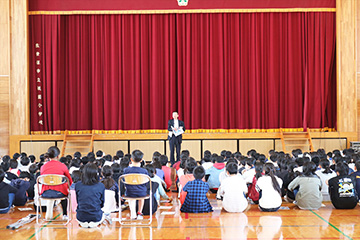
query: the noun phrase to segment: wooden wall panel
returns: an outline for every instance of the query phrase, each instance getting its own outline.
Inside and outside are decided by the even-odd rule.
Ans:
[[[106,154],[110,154],[110,155],[114,156],[118,150],[122,150],[124,153],[124,154],[128,153],[128,141],[94,141],[94,153],[96,153],[96,151],[101,150]]]
[[[192,157],[197,161],[201,160],[201,141],[199,140],[183,140],[181,147],[181,150],[189,150],[190,152],[191,157]],[[170,156],[170,150],[169,141],[166,141],[166,155],[169,156]],[[175,152],[175,159],[176,157],[176,150]]]
[[[10,25],[10,47],[11,45],[10,54],[10,61],[11,63],[10,76],[10,135],[16,135],[29,134],[29,100],[28,77],[28,27],[27,4],[27,0],[10,0],[10,14],[11,18]]]
[[[356,0],[336,0],[336,30],[337,36],[336,40],[337,46],[337,102],[337,127],[339,132],[357,132],[357,105],[356,82],[356,64],[355,33],[356,26],[355,22],[356,10]]]
[[[21,148],[21,152],[25,152],[26,153],[29,155],[33,155],[36,157],[36,161],[39,161],[39,156],[47,152],[48,148],[55,145],[55,141],[47,141],[45,142],[21,142],[20,144]]]
[[[0,155],[4,155],[9,153],[9,77],[0,77]]]
[[[209,150],[210,151],[213,153],[215,153],[220,154],[222,150],[227,150],[232,152],[236,152],[237,150],[237,140],[203,140],[203,151]]]
[[[138,149],[142,151],[144,154],[144,160],[149,161],[153,160],[152,159],[152,156],[155,151],[159,151],[162,154],[166,153],[165,152],[164,145],[164,141],[131,141],[130,144],[130,153],[134,150]]]
[[[9,58],[10,44],[10,30],[9,26],[10,18],[10,4],[9,0],[0,0],[0,44],[1,48],[0,55],[0,155],[4,155],[9,153],[9,91],[10,69],[10,62]]]
[[[9,0],[0,0],[0,47],[1,45],[0,57],[1,61],[0,62],[0,76],[9,76],[10,72],[9,50],[10,49],[9,36],[10,32],[9,31],[9,19],[10,21],[9,15],[10,5]]]
[[[327,152],[332,151],[336,149],[338,149],[342,150],[346,148],[346,139],[313,139],[312,141],[315,149],[323,148]]]
[[[360,1],[356,1],[356,28],[356,39],[355,43],[356,47],[356,54],[357,70],[356,68],[357,74],[357,109],[358,129],[358,140],[360,140]]]
[[[274,142],[271,138],[270,140],[239,140],[239,150],[243,155],[247,154],[248,151],[252,149],[255,149],[257,152],[265,154],[267,157],[269,150],[275,149],[274,148]]]

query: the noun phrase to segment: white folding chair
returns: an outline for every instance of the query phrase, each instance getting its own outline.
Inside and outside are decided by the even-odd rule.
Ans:
[[[122,209],[123,208],[119,207],[119,223],[122,225],[131,225],[135,224],[140,225],[150,225],[152,222],[152,203],[153,197],[151,179],[148,175],[142,174],[126,174],[119,177],[119,189],[120,189],[121,184],[124,184],[125,188],[125,192],[129,193],[127,190],[127,185],[135,186],[136,185],[141,185],[149,183],[150,190],[148,194],[146,196],[142,197],[133,197],[123,196],[122,198],[126,200],[142,200],[149,199],[149,203],[150,215],[149,221],[146,223],[142,222],[144,221],[139,222],[135,222],[135,220],[123,220],[122,217]],[[119,196],[121,196],[121,190],[119,190],[119,192]]]
[[[42,220],[47,222],[47,224],[61,225],[65,225],[69,223],[71,221],[72,217],[71,197],[70,190],[70,182],[68,178],[66,176],[53,174],[49,174],[45,175],[40,175],[37,179],[36,183],[38,192],[39,205],[36,209],[36,216],[37,214],[36,222],[39,223],[39,208],[40,210],[40,216]],[[56,200],[63,200],[66,199],[68,203],[67,206],[68,216],[68,220],[64,223],[52,223],[55,222],[62,222],[65,220],[48,219],[50,220],[44,219],[42,217],[42,213],[41,200],[49,200],[47,201]],[[69,192],[68,196],[63,197],[59,198],[48,198],[44,197],[40,194],[41,192],[40,185],[45,186],[56,186],[61,185],[63,184],[67,184]]]

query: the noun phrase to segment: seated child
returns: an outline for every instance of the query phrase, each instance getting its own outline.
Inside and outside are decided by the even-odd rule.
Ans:
[[[207,170],[206,171],[206,175],[209,175],[209,177],[207,181],[209,185],[210,189],[213,193],[216,193],[220,185],[220,182],[219,177],[220,173],[224,171],[225,169],[225,165],[223,157],[219,156],[216,157],[216,162],[212,167]]]
[[[10,160],[10,167],[9,172],[15,175],[17,176],[15,177],[18,177],[20,173],[20,170],[18,168],[18,161],[14,160]]]
[[[148,176],[149,175],[151,179],[152,189],[152,214],[154,214],[157,210],[159,204],[158,203],[160,199],[160,195],[164,196],[165,194],[165,198],[168,199],[168,197],[165,192],[162,186],[161,187],[161,182],[157,175],[155,173],[155,167],[151,164],[147,164],[146,166],[145,164],[145,168],[148,172]],[[150,215],[150,199],[145,199],[142,213],[145,215]],[[148,186],[147,192],[149,195],[150,189],[150,185],[146,185]]]
[[[71,175],[73,182],[70,187],[71,200],[71,204],[73,212],[76,212],[77,206],[77,200],[76,195],[75,186],[77,182],[81,181],[81,172],[78,170],[74,170]]]
[[[76,183],[75,186],[76,196],[78,205],[76,217],[81,227],[89,228],[96,227],[102,223],[105,219],[105,215],[101,209],[104,205],[105,186],[99,182],[98,175],[98,167],[93,163],[89,163],[84,166],[83,171],[81,177],[81,181]]]
[[[354,171],[351,175],[355,177],[356,179],[356,190],[359,200],[360,198],[360,160],[357,160],[355,163],[355,173]]]
[[[166,184],[167,189],[169,189],[172,184],[171,175],[171,168],[167,166],[168,162],[168,157],[165,155],[161,155],[160,158],[160,162],[162,166],[162,169],[164,173],[164,180]]]
[[[246,194],[248,190],[245,181],[242,176],[238,174],[238,164],[231,162],[226,165],[226,171],[230,177],[223,179],[218,191],[219,195],[224,198],[223,199],[222,205],[226,211],[231,212],[243,212],[248,206],[248,202],[246,198]]]
[[[315,173],[320,179],[322,183],[322,187],[321,192],[323,197],[323,201],[330,201],[329,189],[327,184],[326,183],[328,180],[332,178],[337,176],[335,172],[330,169],[330,162],[326,159],[324,159],[319,162],[319,166],[322,168],[318,170]]]
[[[259,200],[260,196],[258,191],[256,189],[256,184],[258,179],[263,175],[264,175],[263,172],[264,165],[262,162],[258,161],[256,161],[255,166],[255,175],[253,178],[252,183],[248,185],[248,198],[252,200],[255,204],[259,204]]]
[[[124,171],[124,175],[127,174],[143,174],[148,175],[148,171],[146,169],[142,168],[141,167],[141,163],[143,160],[143,153],[139,150],[135,150],[132,152],[131,159],[131,163],[132,163],[131,167],[125,168]],[[126,188],[125,195],[129,197],[143,197],[147,195],[147,188],[146,184],[142,184],[144,185],[126,185]],[[139,200],[138,203],[138,212],[136,212],[136,205],[137,201],[135,200],[129,200],[130,214],[131,219],[135,219],[142,220],[143,218],[143,214],[142,212],[144,204],[144,200]]]
[[[282,180],[275,175],[276,172],[275,167],[271,162],[264,164],[264,168],[265,174],[258,178],[256,185],[256,190],[258,191],[260,196],[259,201],[259,210],[266,212],[273,212],[278,211],[282,203],[281,190]]]
[[[314,162],[306,162],[303,166],[303,174],[297,177],[289,184],[288,188],[291,192],[298,187],[299,187],[298,193],[294,192],[295,194],[296,205],[301,209],[308,209],[306,210],[318,209],[321,207],[322,201],[322,196],[321,192],[322,184],[320,179],[315,173],[317,167]]]
[[[5,177],[5,173],[1,167],[0,170],[0,214],[6,213],[9,212],[10,208],[12,207],[14,198],[15,198],[15,194],[17,191],[17,189],[8,184],[4,182],[3,181]]]
[[[30,177],[30,173],[28,172],[21,172],[18,179],[11,180],[11,185],[17,189],[17,192],[16,192],[13,204],[16,206],[24,206],[26,203],[28,199],[27,194],[27,190],[28,190],[30,186],[30,181],[29,183]]]
[[[29,200],[33,200],[34,198],[34,187],[36,184],[37,177],[40,175],[40,171],[38,165],[36,164],[31,164],[29,167],[30,179],[29,184],[30,182],[30,186],[28,190],[27,191]]]
[[[180,194],[180,200],[181,204],[183,204],[185,200],[187,193],[183,189],[187,182],[195,180],[193,173],[193,171],[197,165],[197,162],[192,158],[186,162],[185,171],[185,175],[181,176],[179,179],[179,189],[181,189]]]
[[[202,166],[198,166],[194,169],[193,173],[195,180],[189,182],[184,186],[183,190],[187,192],[187,195],[183,204],[180,209],[182,212],[197,213],[212,212],[213,210],[208,199],[206,195],[209,189],[208,183],[202,181],[205,175],[205,170]]]
[[[333,205],[336,209],[351,209],[355,208],[358,202],[358,197],[356,193],[356,179],[354,175],[349,175],[349,168],[347,164],[342,162],[338,162],[335,167],[335,171],[337,176],[332,178],[328,180],[330,198]]]
[[[103,178],[101,181],[104,185],[106,190],[110,190],[114,192],[115,193],[114,196],[115,199],[106,199],[106,196],[105,199],[105,207],[106,209],[107,202],[111,202],[115,201],[117,206],[119,205],[119,189],[118,185],[114,180],[112,177],[113,173],[113,172],[110,166],[104,166],[102,169],[102,174]],[[104,212],[107,214],[111,212],[116,210],[116,208],[114,209],[110,209],[110,212]]]
[[[22,172],[26,171],[29,172],[30,162],[31,162],[29,158],[25,156],[21,157],[21,158],[19,166],[20,165],[19,167],[18,165],[19,170]]]

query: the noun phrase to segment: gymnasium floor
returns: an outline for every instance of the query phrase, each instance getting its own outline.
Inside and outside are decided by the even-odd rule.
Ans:
[[[213,193],[209,198],[212,205],[215,209],[213,213],[199,214],[180,213],[176,200],[173,205],[167,203],[162,205],[172,206],[171,209],[159,209],[154,217],[151,227],[121,227],[118,222],[108,225],[102,225],[95,229],[86,229],[80,228],[74,219],[68,226],[58,225],[47,225],[39,226],[34,222],[24,226],[17,230],[7,230],[6,226],[33,212],[29,211],[20,212],[16,207],[12,213],[0,215],[0,233],[6,240],[25,239],[120,239],[217,239],[360,239],[360,206],[352,210],[337,210],[333,208],[330,202],[325,203],[324,207],[316,211],[300,210],[291,203],[283,203],[283,209],[273,213],[264,213],[259,211],[256,205],[252,205],[250,209],[244,213],[229,213],[219,210],[221,203],[215,200]],[[175,212],[175,215],[167,215],[162,212]],[[61,208],[57,207],[55,216],[58,216]],[[117,213],[112,213],[113,218],[119,217]],[[128,213],[127,209],[124,214]]]

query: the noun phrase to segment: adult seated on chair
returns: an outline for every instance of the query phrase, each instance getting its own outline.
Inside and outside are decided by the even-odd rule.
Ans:
[[[67,177],[70,181],[70,185],[72,184],[72,180],[70,175],[68,169],[65,164],[59,162],[59,158],[60,150],[55,146],[51,146],[48,150],[45,157],[51,159],[41,167],[40,171],[40,175],[54,174],[59,175],[63,175]],[[43,185],[41,192],[42,197],[47,198],[58,198],[65,197],[69,194],[68,189],[67,183],[61,185],[51,186],[47,186]],[[48,201],[47,208],[48,208],[46,214],[46,219],[53,219],[53,213],[52,209],[53,207],[54,201]],[[61,201],[61,205],[63,210],[63,220],[68,220],[67,211],[67,200],[65,199]]]

